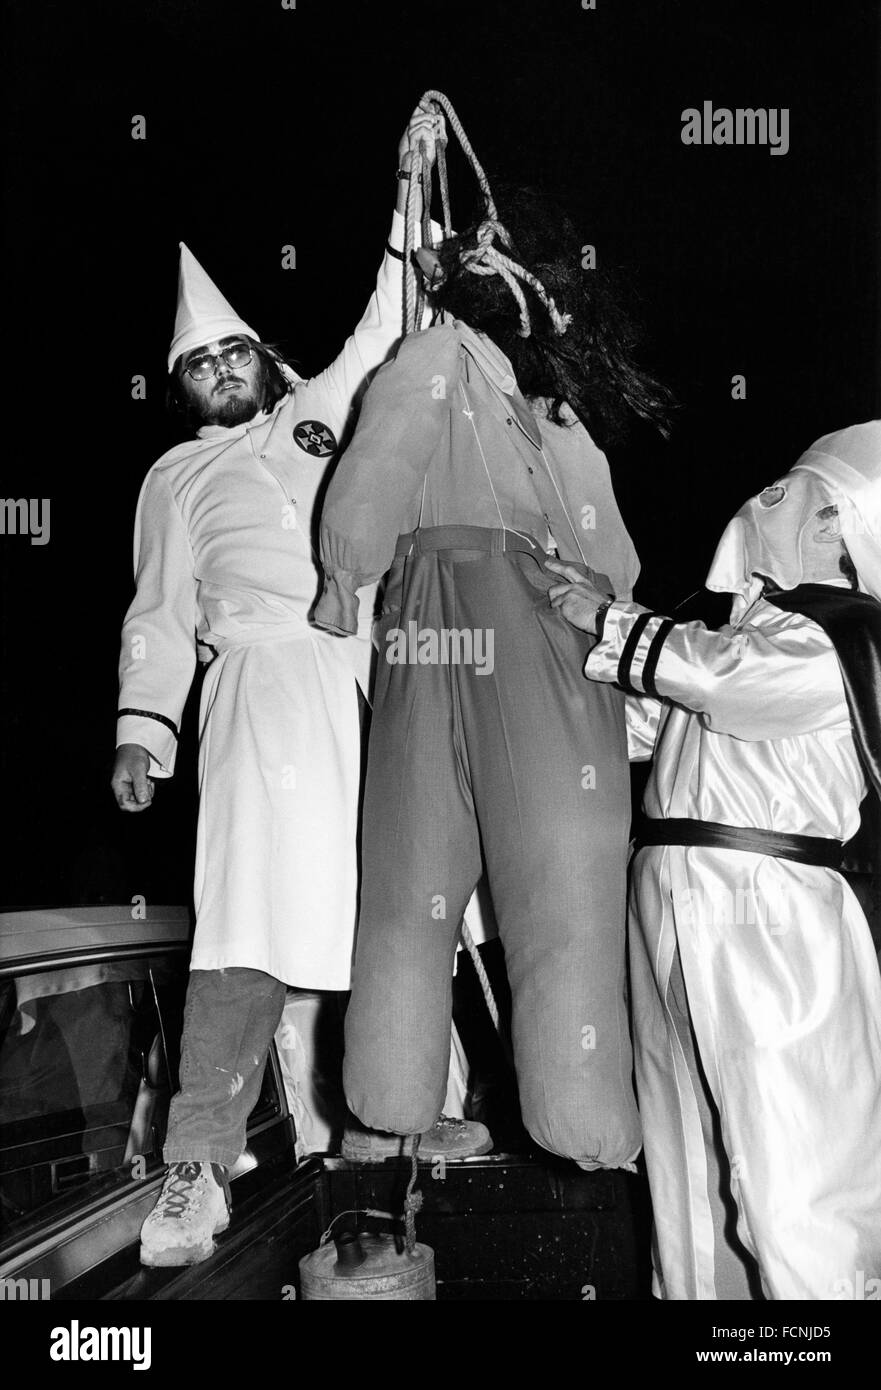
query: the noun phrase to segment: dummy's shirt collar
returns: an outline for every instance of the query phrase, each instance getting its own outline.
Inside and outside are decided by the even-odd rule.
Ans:
[[[511,411],[520,428],[536,449],[542,449],[541,434],[534,416],[519,390],[511,362],[503,352],[486,336],[472,329],[464,322],[442,314],[438,321],[453,326],[463,346],[481,373],[495,391],[506,399],[506,409]]]
[[[513,396],[517,386],[516,378],[511,363],[505,354],[488,338],[472,329],[461,320],[455,320],[454,324],[461,336],[463,344],[482,372],[492,384],[506,395]]]

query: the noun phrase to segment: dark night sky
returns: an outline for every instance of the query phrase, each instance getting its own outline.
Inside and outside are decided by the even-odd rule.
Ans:
[[[11,355],[5,362],[4,496],[52,498],[50,544],[3,536],[3,787],[7,824],[2,898],[8,903],[189,899],[194,804],[193,718],[180,773],[147,816],[122,817],[110,797],[118,627],[131,593],[131,531],[137,491],[149,464],[179,437],[163,411],[165,356],[174,310],[178,240],[186,240],[241,314],[310,373],[330,360],[358,316],[371,286],[393,202],[396,143],[411,108],[427,86],[449,94],[489,174],[543,186],[565,202],[603,263],[622,267],[636,287],[649,336],[646,360],[675,388],[681,406],[669,444],[640,436],[612,459],[622,507],[643,559],[642,601],[668,608],[700,585],[723,523],[746,496],[784,471],[815,436],[879,413],[879,4],[854,0],[802,5],[696,0],[600,0],[591,12],[575,0],[427,5],[300,0],[291,12],[277,0],[11,1],[7,8],[5,262]],[[717,106],[790,108],[790,151],[682,145],[680,112],[707,99]],[[465,222],[467,180],[454,180],[454,220]],[[147,400],[130,399],[132,374],[147,375]],[[297,246],[297,271],[280,269],[280,247]],[[747,400],[731,401],[732,374],[747,376]],[[147,140],[130,139],[134,114],[146,116]]]

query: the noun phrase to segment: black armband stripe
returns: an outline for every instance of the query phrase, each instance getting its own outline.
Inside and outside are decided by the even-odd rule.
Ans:
[[[403,252],[395,249],[388,241],[386,244],[386,250],[388,254],[402,262],[406,259]]]
[[[117,717],[129,716],[150,718],[156,720],[166,726],[172,733],[177,741],[179,738],[179,733],[175,724],[165,716],[151,711],[129,708],[125,708],[117,710]]]
[[[660,624],[657,632],[652,640],[643,668],[642,675],[643,686],[646,693],[659,699],[654,677],[664,643],[675,622],[670,619],[663,619]]]
[[[618,666],[617,683],[628,693],[643,693],[636,690],[631,681],[630,674],[637,647],[646,626],[655,615],[651,613],[642,613],[636,619],[622,651]]]

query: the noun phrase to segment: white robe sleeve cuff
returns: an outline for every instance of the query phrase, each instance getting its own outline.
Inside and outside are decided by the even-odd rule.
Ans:
[[[126,744],[136,744],[146,749],[150,757],[149,776],[156,778],[169,778],[173,775],[177,752],[177,731],[170,720],[160,717],[152,717],[149,712],[134,711],[126,712],[120,711],[117,721],[116,748]]]
[[[606,610],[601,638],[588,655],[584,668],[585,675],[591,679],[616,683],[629,694],[659,696],[654,677],[664,643],[674,625],[671,619],[655,614],[635,603],[616,601]]]

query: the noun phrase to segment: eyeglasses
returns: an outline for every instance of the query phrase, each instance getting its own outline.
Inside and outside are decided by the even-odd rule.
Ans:
[[[216,371],[219,360],[232,370],[247,366],[252,360],[252,349],[246,342],[232,344],[222,349],[218,355],[206,354],[189,359],[184,369],[195,381],[203,381],[212,377]]]

